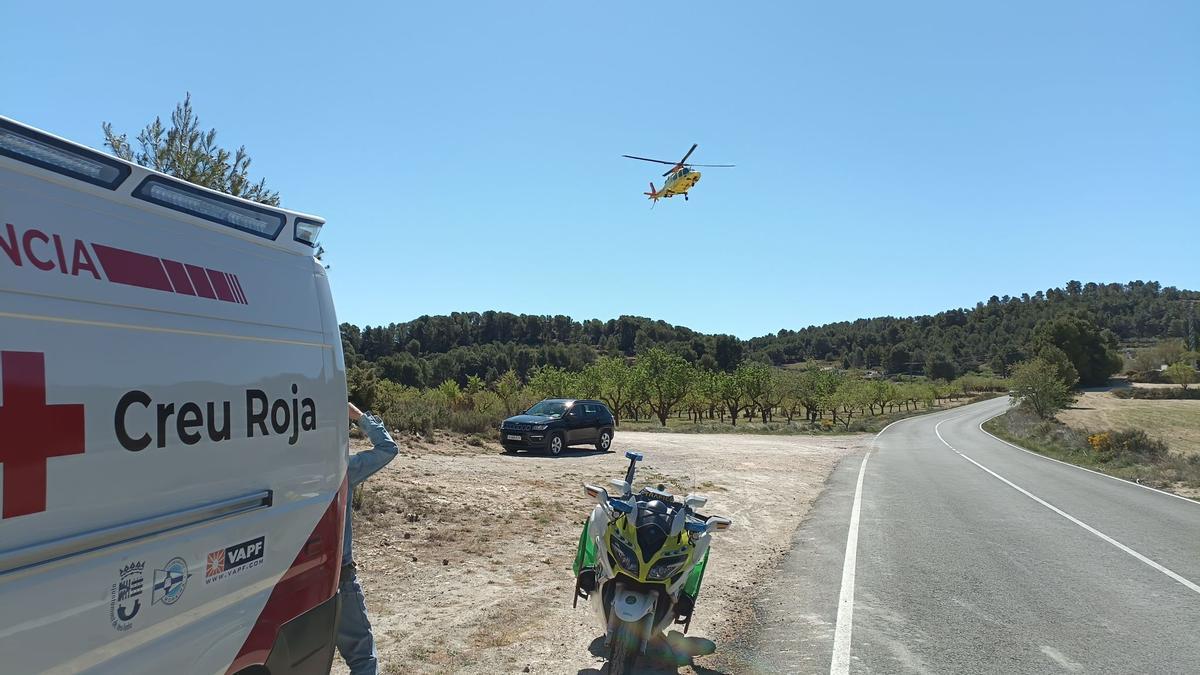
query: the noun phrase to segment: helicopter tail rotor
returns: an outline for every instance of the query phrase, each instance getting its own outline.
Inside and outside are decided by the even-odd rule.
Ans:
[[[650,191],[642,194],[646,194],[651,201],[652,199],[652,208],[656,204],[660,197],[652,181],[649,183],[650,187]]]

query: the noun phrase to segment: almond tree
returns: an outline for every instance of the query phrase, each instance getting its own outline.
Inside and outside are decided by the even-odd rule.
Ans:
[[[894,384],[886,380],[879,379],[871,382],[869,386],[870,398],[869,404],[874,415],[875,406],[879,407],[879,414],[881,415],[885,413],[887,405],[891,404],[897,398],[897,391]]]
[[[736,373],[747,396],[759,410],[764,425],[769,421],[771,413],[780,403],[783,397],[782,388],[773,368],[765,364],[757,362],[749,362],[741,364]]]
[[[844,375],[834,370],[814,369],[809,369],[802,374],[800,396],[811,420],[815,422],[821,417],[823,411],[829,410],[835,417],[836,423],[836,406],[833,402],[834,394],[845,379]]]
[[[619,426],[622,407],[628,404],[630,397],[633,372],[623,358],[619,357],[606,356],[601,358],[589,366],[585,372],[587,378],[592,379],[598,384],[598,396],[609,408],[612,412],[614,417],[614,423]]]
[[[872,392],[862,381],[854,380],[845,380],[838,388],[832,398],[832,402],[840,411],[842,415],[841,423],[847,431],[855,413],[862,414],[871,403],[872,397]]]
[[[801,407],[798,397],[799,389],[799,375],[791,371],[782,370],[775,373],[776,388],[779,394],[779,401],[778,406],[786,418],[790,425]]]
[[[1062,380],[1055,365],[1039,357],[1032,360],[1021,363],[1014,367],[1012,379],[1015,398],[1027,405],[1042,419],[1049,419],[1054,417],[1056,413],[1075,401],[1070,386]]]
[[[739,379],[732,373],[722,372],[717,374],[717,385],[718,395],[723,406],[729,412],[731,424],[736,427],[738,415],[744,406],[746,396]]]
[[[694,391],[699,413],[706,411],[710,420],[715,417],[716,409],[722,405],[719,388],[719,375],[716,371],[700,368],[696,368],[696,381]]]
[[[553,398],[568,397],[574,394],[576,379],[573,374],[563,369],[547,364],[536,369],[530,378],[527,387],[533,394],[546,398]]]
[[[645,387],[648,405],[665,428],[668,417],[686,396],[694,380],[693,368],[680,356],[671,354],[660,348],[655,347],[638,356],[635,367]]]
[[[1182,361],[1170,365],[1167,369],[1166,374],[1169,379],[1176,384],[1180,385],[1182,389],[1187,390],[1188,386],[1196,381],[1196,371],[1192,366]]]

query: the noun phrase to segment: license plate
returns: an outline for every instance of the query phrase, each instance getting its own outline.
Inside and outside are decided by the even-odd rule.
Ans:
[[[522,440],[522,436],[518,434],[507,434],[506,438],[510,440]]]

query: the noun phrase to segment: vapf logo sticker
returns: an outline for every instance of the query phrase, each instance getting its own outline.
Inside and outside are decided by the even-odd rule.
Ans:
[[[161,603],[167,605],[172,605],[181,597],[191,576],[188,572],[186,561],[180,557],[174,557],[164,565],[162,569],[156,569],[154,575],[154,585],[152,593],[152,605]]]
[[[206,561],[205,584],[223,580],[259,566],[263,563],[265,552],[265,536],[261,536],[254,539],[207,554]]]
[[[141,597],[143,593],[145,565],[144,561],[138,561],[120,568],[117,583],[112,584],[110,603],[110,621],[113,627],[119,631],[126,631],[132,628],[133,622],[141,609]]]
[[[226,550],[222,549],[217,551],[212,552],[207,555],[206,570],[206,579],[210,579],[224,572],[225,551]]]

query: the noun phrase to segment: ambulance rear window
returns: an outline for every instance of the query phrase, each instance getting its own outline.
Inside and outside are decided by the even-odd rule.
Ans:
[[[119,186],[131,172],[130,167],[115,159],[104,155],[25,128],[0,117],[0,154],[10,158],[111,190]]]
[[[208,192],[186,183],[173,181],[157,176],[149,176],[132,193],[136,198],[274,241],[285,224],[286,215]]]

